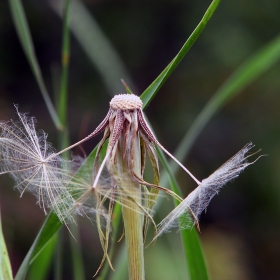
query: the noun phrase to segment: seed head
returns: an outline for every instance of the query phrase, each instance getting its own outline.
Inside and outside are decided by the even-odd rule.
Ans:
[[[133,94],[118,94],[120,95],[115,95],[112,99],[110,103],[110,107],[115,110],[119,110],[117,109],[124,110],[129,110],[142,109],[142,106],[143,104],[140,98],[137,96]]]

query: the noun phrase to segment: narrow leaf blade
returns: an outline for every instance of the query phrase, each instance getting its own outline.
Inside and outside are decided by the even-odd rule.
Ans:
[[[75,12],[71,14],[70,28],[73,35],[79,43],[87,56],[94,66],[99,71],[104,83],[107,87],[109,93],[113,95],[121,90],[121,86],[120,79],[123,78],[131,85],[133,85],[132,81],[123,61],[110,41],[103,32],[94,18],[82,1],[76,0],[71,2],[72,10]],[[55,1],[48,1],[53,10],[61,17],[62,17],[61,7],[64,2],[60,0]]]
[[[38,255],[38,256],[31,265],[28,277],[29,280],[35,280],[39,279],[44,280],[42,279],[47,279],[47,275],[50,267],[53,255],[54,250],[57,244],[57,235],[56,235],[51,238],[51,239],[46,245],[44,249],[41,254]]]
[[[55,214],[51,212],[46,219],[37,236],[27,254],[18,271],[16,275],[15,280],[24,280],[28,271],[29,267],[39,254],[44,248],[53,236],[60,228],[62,225],[58,218]]]
[[[47,107],[54,123],[58,129],[62,129],[62,126],[53,105],[49,95],[42,77],[41,71],[36,57],[32,40],[28,25],[23,7],[20,0],[9,0],[10,8],[15,27],[19,37],[21,44],[26,56],[39,87]]]
[[[178,53],[174,58],[161,73],[141,95],[141,98],[143,102],[143,109],[149,104],[161,87],[165,82],[184,57],[194,43],[200,35],[217,8],[221,0],[213,0],[199,23]]]
[[[8,254],[8,253],[2,230],[1,219],[0,220],[0,280],[11,280],[13,279],[11,266],[10,261]]]
[[[239,67],[234,72],[217,91],[212,97],[197,117],[183,138],[176,151],[175,155],[179,160],[183,160],[186,156],[195,140],[203,129],[213,116],[215,114],[227,103],[244,89],[255,81],[266,71],[273,67],[280,59],[280,36],[278,36],[254,54]],[[178,166],[172,163],[170,164],[172,171],[177,172]]]
[[[208,275],[203,253],[202,249],[197,232],[193,227],[192,229],[188,230],[184,230],[180,231],[182,240],[184,247],[184,251],[186,262],[187,269],[189,273],[189,280],[208,280]],[[178,184],[173,174],[168,162],[165,157],[163,153],[160,149],[157,149],[158,154],[160,160],[164,166],[167,173],[172,191],[181,196],[181,192]],[[174,199],[175,208],[178,204],[179,205],[178,201]]]

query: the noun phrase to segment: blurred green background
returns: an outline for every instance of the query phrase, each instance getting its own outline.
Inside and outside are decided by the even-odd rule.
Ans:
[[[280,244],[279,240],[280,226],[280,169],[280,109],[279,80],[280,66],[279,62],[218,112],[199,136],[184,164],[200,179],[205,178],[247,143],[251,141],[267,155],[251,166],[234,183],[229,183],[211,203],[206,213],[201,218],[201,239],[212,279],[280,279]],[[140,95],[174,57],[203,15],[211,1],[181,1],[96,1],[86,0],[84,4],[119,55],[129,75],[118,77],[119,81],[108,86],[103,77],[85,53],[75,36],[71,36],[71,54],[70,58],[68,120],[72,144],[92,132],[106,114],[111,96],[125,91],[119,79],[123,78],[128,82],[134,93]],[[181,139],[205,104],[219,87],[241,63],[279,34],[280,26],[280,2],[273,0],[242,0],[230,1],[224,0],[200,37],[148,107],[146,113],[160,142],[171,152],[175,150]],[[19,42],[12,20],[7,1],[0,1],[0,121],[16,117],[13,104],[18,104],[20,112],[28,112],[38,120],[38,127],[49,133],[49,141],[57,147],[56,131]],[[7,176],[1,176],[0,201],[3,228],[14,272],[17,270],[43,222],[44,215],[37,205],[34,197],[26,193],[20,200],[18,192],[13,191],[13,181]],[[26,13],[39,63],[48,89],[52,93],[57,92],[59,79],[62,27],[61,19],[52,7],[51,1],[23,0],[23,5]],[[184,279],[184,266],[177,232],[163,235],[154,246],[146,249],[146,261],[147,279]],[[95,227],[86,221],[82,221],[81,232],[87,279],[91,279],[101,259],[102,254]],[[188,194],[195,186],[185,173],[180,171],[177,177],[184,194]],[[67,237],[65,243],[65,261],[64,278],[70,279]],[[88,154],[101,138],[97,137],[82,145]],[[163,206],[166,213],[171,209],[172,201],[167,199]],[[108,68],[108,73],[115,69]]]

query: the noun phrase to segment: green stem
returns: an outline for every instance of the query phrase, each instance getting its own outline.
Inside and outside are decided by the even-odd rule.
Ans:
[[[61,61],[62,70],[61,77],[60,89],[59,112],[59,117],[64,127],[65,127],[66,123],[67,111],[67,99],[68,74],[69,65],[70,51],[70,33],[69,29],[70,11],[70,0],[65,0],[64,16],[63,25],[63,38],[62,42]]]
[[[143,236],[142,229],[143,227],[142,216],[139,212],[135,212],[140,209],[132,209],[138,206],[132,201],[130,202],[126,202],[127,206],[122,209],[125,231],[125,237],[127,249],[128,261],[129,279],[134,280],[140,280],[145,279],[144,263],[143,240]],[[138,191],[141,192],[141,190]]]
[[[25,14],[22,4],[20,0],[9,0],[10,7],[14,24],[20,40],[21,44],[26,56],[37,82],[46,105],[52,118],[52,119],[58,130],[62,130],[63,127],[59,118],[53,105],[45,84],[42,75],[37,59],[34,49],[34,47],[27,20]]]
[[[123,141],[124,137],[121,137],[119,143],[117,159],[117,166],[120,176],[124,176],[123,184],[121,187],[125,189],[125,193],[133,193],[133,199],[132,199],[124,194],[121,195],[122,203],[123,207],[122,208],[123,217],[125,232],[125,237],[127,250],[128,260],[128,264],[129,280],[145,280],[144,257],[143,232],[143,217],[137,204],[141,204],[141,186],[133,180],[131,176],[128,168],[123,156],[125,154],[124,147],[125,146]],[[135,140],[134,147],[134,159],[130,159],[134,161],[134,172],[139,176],[141,176],[141,154],[139,136],[137,136]]]

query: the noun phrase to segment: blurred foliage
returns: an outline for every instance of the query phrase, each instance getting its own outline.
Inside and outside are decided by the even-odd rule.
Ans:
[[[278,169],[280,165],[280,112],[279,77],[280,65],[278,64],[233,100],[213,118],[196,141],[185,165],[200,178],[207,176],[250,140],[268,156],[263,158],[250,168],[235,182],[226,186],[210,205],[206,215],[202,216],[201,234],[213,279],[227,279],[225,275],[230,275],[232,279],[278,279],[280,275],[278,261],[280,257],[279,226],[280,210],[280,177]],[[183,62],[166,83],[146,111],[160,141],[171,151],[175,150],[180,140],[199,112],[216,90],[245,59],[279,34],[280,21],[279,14],[280,2],[271,0],[238,0],[234,1],[222,1],[214,16]],[[153,81],[174,56],[202,16],[210,1],[98,1],[86,0],[85,4],[120,55],[134,82],[133,92],[139,94]],[[38,119],[38,126],[50,134],[49,140],[55,144],[55,130],[31,71],[19,43],[10,15],[7,1],[0,2],[0,119],[5,120],[15,116],[13,103],[18,104],[21,112],[29,112]],[[71,37],[71,48],[68,121],[70,125],[71,142],[77,141],[94,129],[107,112],[110,95],[119,92],[110,92],[76,40]],[[21,199],[12,189],[11,178],[3,177],[0,182],[0,195],[3,229],[14,273],[22,261],[43,221],[43,213],[35,203],[35,199],[28,194]],[[39,63],[48,89],[55,87],[59,69],[62,32],[61,20],[54,12],[47,1],[22,0],[26,13]],[[174,279],[184,279],[184,272],[179,268],[181,252],[176,240],[178,235],[173,234],[174,240],[173,248],[177,253],[170,264],[170,258],[166,259],[166,236],[161,237],[155,246],[147,248],[147,279],[154,279],[155,269],[162,272],[162,279],[171,279],[162,267],[173,268]],[[84,221],[81,233],[88,280],[98,265],[102,253],[96,237],[96,232],[90,223]],[[177,178],[186,195],[194,186],[183,171]],[[99,139],[93,139],[82,146],[89,153]],[[67,251],[64,256],[67,263]]]

